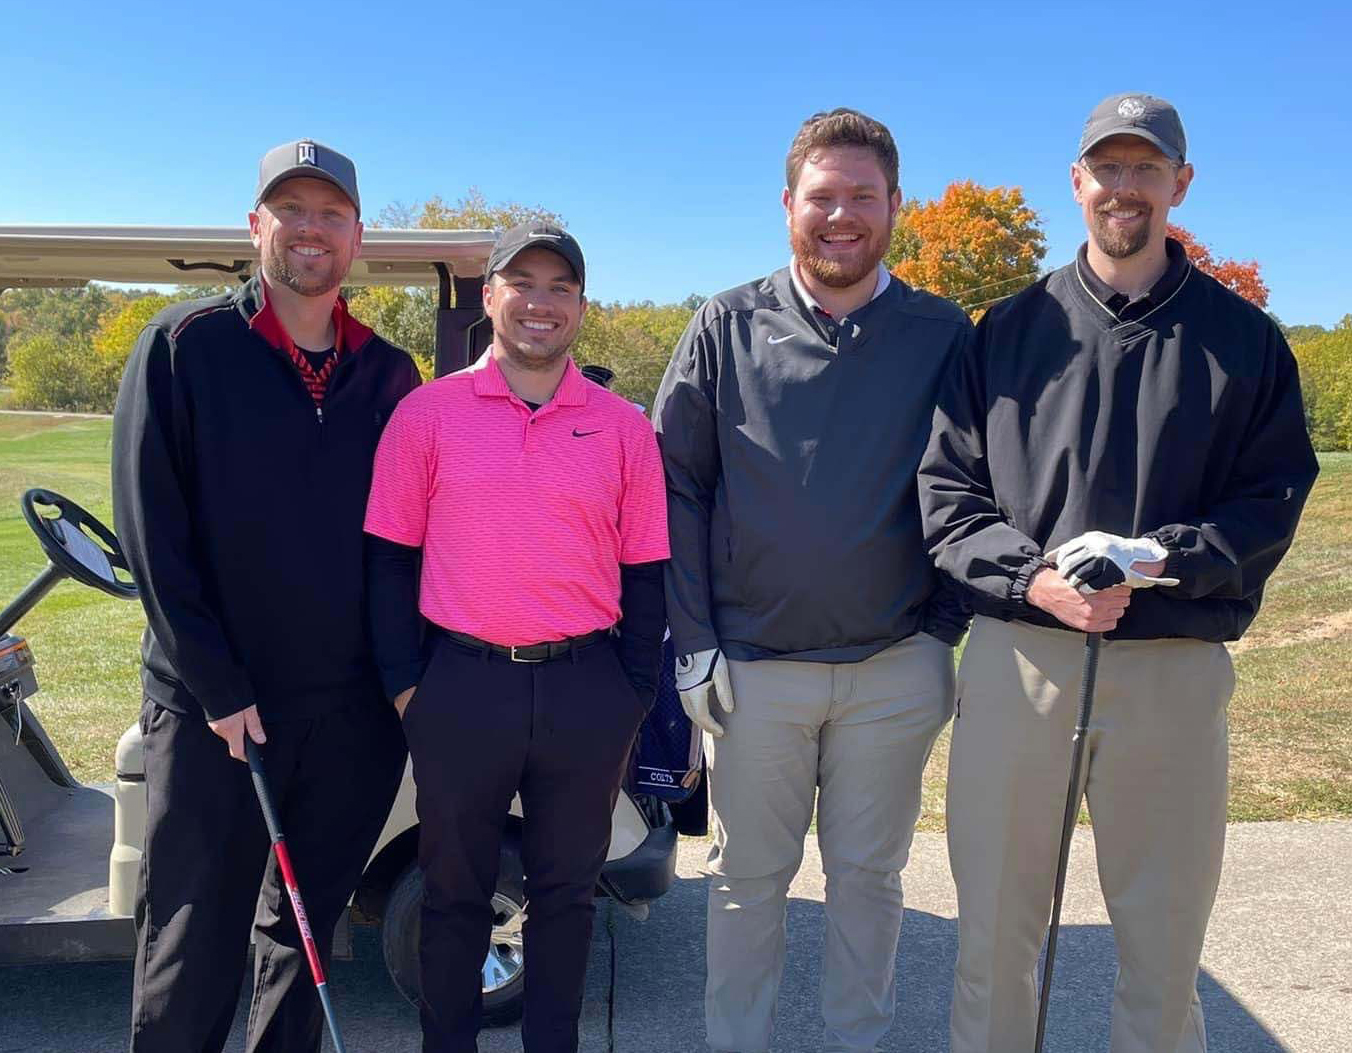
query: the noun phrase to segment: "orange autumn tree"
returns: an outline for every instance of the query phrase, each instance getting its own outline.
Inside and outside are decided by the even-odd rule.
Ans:
[[[1184,228],[1170,223],[1167,235],[1181,243],[1190,262],[1203,272],[1215,278],[1227,288],[1248,300],[1260,308],[1266,308],[1269,298],[1269,289],[1261,277],[1259,264],[1254,260],[1241,261],[1215,258],[1210,249]]]
[[[992,303],[1024,288],[1037,279],[1046,248],[1039,215],[1027,205],[1020,187],[984,187],[970,180],[951,183],[939,199],[925,202],[913,199],[903,204],[885,261],[893,273],[909,284],[954,300],[976,318]]]

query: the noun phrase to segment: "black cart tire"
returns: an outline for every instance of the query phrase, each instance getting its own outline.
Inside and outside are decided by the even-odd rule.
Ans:
[[[525,907],[520,856],[515,845],[504,844],[498,880],[492,903],[494,915],[493,930],[481,973],[484,985],[483,1022],[484,1026],[498,1026],[513,1022],[521,1016],[524,998],[525,963],[522,936]],[[391,888],[382,923],[382,948],[387,969],[395,986],[408,1001],[417,1006],[421,1003],[419,956],[420,915],[424,886],[422,873],[415,861],[406,868]]]

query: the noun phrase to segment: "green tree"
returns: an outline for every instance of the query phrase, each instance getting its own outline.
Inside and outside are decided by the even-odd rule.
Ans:
[[[628,304],[590,304],[573,350],[574,357],[581,364],[596,364],[606,366],[616,374],[613,390],[649,408],[672,352],[693,312],[683,304],[656,305],[648,301]]]
[[[1290,344],[1301,343],[1330,332],[1328,328],[1319,325],[1308,324],[1304,325],[1281,326],[1283,332]]]
[[[563,217],[545,208],[508,201],[491,203],[477,187],[470,187],[467,192],[453,203],[448,204],[437,194],[424,202],[407,205],[397,202],[382,209],[374,226],[385,227],[437,229],[502,230],[530,220],[540,220],[564,226]]]
[[[1299,367],[1306,417],[1313,444],[1317,450],[1352,450],[1352,315],[1345,315],[1334,329],[1295,344],[1292,349]]]
[[[138,292],[127,294],[92,287],[84,296],[56,295],[24,299],[24,325],[21,333],[11,342],[7,376],[13,388],[13,404],[18,408],[110,413],[129,352],[147,321],[171,300],[167,296]],[[90,327],[94,307],[102,305],[103,310]]]
[[[436,292],[426,288],[404,288],[389,286],[367,286],[355,292],[349,299],[349,308],[353,315],[392,343],[408,351],[415,359],[424,378],[431,378],[434,369]]]
[[[92,351],[87,340],[63,339],[50,333],[38,331],[19,337],[9,346],[7,379],[12,388],[12,406],[21,409],[103,412],[100,371],[94,367]]]
[[[28,335],[45,334],[61,339],[91,339],[103,314],[116,303],[135,297],[138,293],[114,292],[100,285],[89,285],[84,287],[55,289],[35,288],[12,289],[0,294],[0,311],[4,311],[13,339]]]
[[[102,411],[111,412],[128,357],[143,329],[158,312],[172,302],[172,298],[159,294],[147,294],[105,314],[92,340],[91,386],[96,395],[96,403]],[[182,294],[174,299],[188,298]]]

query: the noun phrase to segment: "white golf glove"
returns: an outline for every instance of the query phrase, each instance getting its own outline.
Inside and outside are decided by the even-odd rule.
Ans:
[[[1068,583],[1082,593],[1091,593],[1124,584],[1131,588],[1179,585],[1179,579],[1144,575],[1132,569],[1134,562],[1155,562],[1167,558],[1167,550],[1158,542],[1149,538],[1127,538],[1099,531],[1089,531],[1062,544],[1046,554],[1046,558],[1057,566],[1058,571]]]
[[[676,685],[684,711],[693,723],[716,738],[722,737],[725,729],[712,715],[712,702],[716,701],[725,713],[733,712],[734,702],[727,662],[720,649],[715,648],[676,657]]]

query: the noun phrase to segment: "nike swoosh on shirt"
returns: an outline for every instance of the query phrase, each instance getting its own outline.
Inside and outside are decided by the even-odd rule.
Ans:
[[[792,333],[777,337],[767,337],[767,343],[772,344],[776,344],[791,339],[795,335]]]
[[[573,437],[584,437],[594,435],[600,433],[600,429],[583,432],[575,428],[572,433]]]

